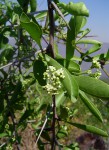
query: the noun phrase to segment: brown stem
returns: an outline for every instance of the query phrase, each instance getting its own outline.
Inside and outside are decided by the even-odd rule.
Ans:
[[[49,45],[47,49],[47,53],[51,55],[52,58],[55,58],[54,49],[54,36],[55,26],[54,19],[53,8],[51,2],[51,0],[47,0],[48,4],[48,8],[49,22],[50,29],[49,40]],[[55,150],[55,145],[56,143],[55,140],[56,142],[55,137],[55,128],[56,116],[55,118],[56,114],[56,104],[55,95],[52,95],[53,109],[53,115],[52,130],[52,143],[51,150]]]
[[[52,129],[53,136],[52,137],[52,143],[51,150],[55,150],[55,143],[56,139],[55,134],[55,129],[56,115],[56,104],[55,95],[52,95],[53,105],[53,116]]]
[[[54,21],[53,8],[50,0],[47,0],[48,4],[48,8],[49,18],[49,24],[50,28],[49,41],[49,45],[47,50],[49,51],[47,51],[51,56],[53,58],[55,58],[54,52],[53,48],[54,50],[54,36],[55,26]]]

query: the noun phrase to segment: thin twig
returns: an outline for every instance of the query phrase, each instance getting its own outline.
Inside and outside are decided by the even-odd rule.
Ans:
[[[69,29],[70,29],[70,28],[64,17],[64,16],[56,4],[52,1],[51,2],[51,3],[55,9],[58,13],[59,15],[63,20]]]
[[[0,70],[10,66],[12,65],[16,65],[15,64],[23,61],[26,60],[26,59],[31,57],[35,55],[35,56],[40,53],[43,52],[47,51],[46,50],[46,48],[42,49],[44,50],[38,50],[37,52],[33,52],[27,56],[24,57],[18,60],[17,58],[14,62],[8,63],[8,64],[1,67],[0,66]]]
[[[52,145],[51,149],[54,150],[55,150],[56,139],[55,135],[56,137],[55,133],[55,129],[56,117],[56,102],[55,95],[52,96],[53,104],[53,116],[52,129],[53,134],[52,141]]]
[[[47,12],[49,10],[43,10],[39,11],[28,13],[29,15],[33,15],[44,12]]]
[[[109,77],[109,73],[107,71],[104,67],[101,67],[105,74]]]
[[[51,108],[48,113],[47,111],[47,113],[46,118],[44,122],[40,132],[37,139],[35,144],[37,145],[37,144],[42,133],[48,120],[49,114],[50,116]],[[53,107],[52,105],[51,109]]]

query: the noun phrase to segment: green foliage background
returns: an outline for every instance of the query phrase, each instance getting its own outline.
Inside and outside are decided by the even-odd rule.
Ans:
[[[52,4],[51,0],[47,1],[54,7],[54,20],[56,24],[54,36],[54,57],[53,59],[48,50],[50,45],[49,34],[50,19],[48,16],[47,10],[38,12],[37,9],[37,0],[19,0],[15,3],[8,0],[0,1],[0,149],[12,149],[16,145],[17,149],[22,149],[22,137],[19,133],[24,131],[28,127],[28,123],[34,130],[34,134],[37,140],[35,147],[41,149],[46,149],[46,145],[52,145],[53,139],[52,140],[53,110],[53,95],[47,93],[47,91],[42,87],[47,84],[43,78],[43,74],[46,70],[48,66],[53,66],[57,70],[62,68],[65,78],[61,81],[62,87],[55,96],[56,104],[56,123],[54,127],[55,133],[55,145],[61,149],[68,150],[74,149],[76,150],[80,148],[75,143],[73,138],[69,144],[64,141],[71,136],[70,132],[76,127],[83,130],[106,137],[108,137],[108,113],[109,85],[106,83],[100,80],[101,70],[104,70],[107,75],[109,76],[108,72],[104,68],[109,62],[109,49],[106,54],[93,55],[96,51],[100,50],[102,43],[93,39],[87,39],[86,37],[90,31],[90,29],[84,27],[87,21],[87,17],[89,16],[89,12],[84,3],[75,3],[71,2],[67,4],[54,0]],[[65,52],[66,54],[64,58],[60,53],[57,42],[64,41],[66,49]],[[88,70],[84,71],[81,70],[81,66],[83,62],[89,62],[91,65]],[[68,14],[71,17],[68,23],[65,18]],[[81,45],[87,45],[87,51],[81,48]],[[76,57],[76,50],[80,54]]]

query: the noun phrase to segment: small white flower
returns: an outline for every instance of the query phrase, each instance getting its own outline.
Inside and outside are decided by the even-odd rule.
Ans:
[[[43,76],[44,74],[44,78],[42,79],[46,80],[47,83],[44,87],[44,89],[46,89],[49,95],[50,94],[58,94],[58,90],[62,87],[61,84],[60,79],[64,79],[65,77],[63,69],[61,68],[57,70],[56,69],[56,68],[52,66],[48,66],[46,72],[44,72]]]
[[[100,63],[95,59],[93,59],[92,63],[92,67],[95,68],[99,68],[100,69],[101,67]]]

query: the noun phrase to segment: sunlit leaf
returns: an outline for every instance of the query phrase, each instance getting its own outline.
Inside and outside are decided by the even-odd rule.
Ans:
[[[21,23],[22,27],[26,28],[25,29],[30,35],[33,39],[33,41],[34,39],[41,48],[41,43],[42,31],[39,25],[35,23],[31,20],[30,20],[26,14],[22,13],[21,17],[20,18]]]
[[[89,16],[89,12],[84,3],[82,2],[77,3],[69,2],[69,4],[61,3],[60,3],[57,5],[64,9],[68,12],[73,15],[82,16]]]
[[[84,55],[88,55],[97,51],[101,48],[101,44],[102,46],[101,42],[100,42],[96,40],[89,40],[85,39],[87,40],[80,40],[75,43],[78,44],[89,44],[94,45],[90,48],[89,49]]]
[[[86,18],[83,16],[73,16],[75,17],[71,17],[69,24],[69,28],[70,27],[67,32],[67,36],[66,51],[66,57],[67,59],[71,59],[73,57],[75,48],[75,41],[77,37],[77,35],[81,29],[86,23]]]
[[[76,37],[75,28],[75,23],[74,19],[75,21],[74,17],[71,17],[69,24],[70,30],[68,27],[67,35],[66,48],[66,59],[71,59],[72,58],[74,54],[75,46],[74,47]],[[72,43],[73,41],[73,45]]]
[[[109,85],[106,83],[100,80],[87,76],[75,76],[75,78],[79,86],[80,90],[81,90],[87,93],[96,97],[105,98],[109,98]]]
[[[103,119],[101,114],[97,107],[93,104],[91,100],[86,96],[84,92],[80,91],[79,90],[80,97],[82,101],[87,107],[90,111],[99,121],[103,122]]]
[[[80,67],[77,63],[72,60],[66,60],[66,67],[70,73],[76,72],[80,72],[81,71]]]

